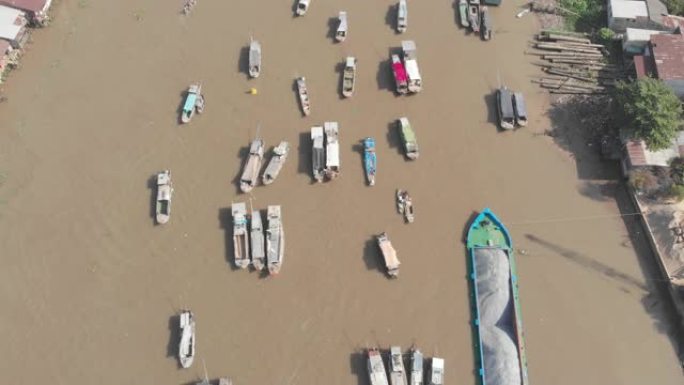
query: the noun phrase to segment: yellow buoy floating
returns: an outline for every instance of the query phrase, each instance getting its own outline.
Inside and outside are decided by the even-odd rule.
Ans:
[[[255,88],[251,88],[249,93],[252,95],[256,95],[258,94],[258,90]]]

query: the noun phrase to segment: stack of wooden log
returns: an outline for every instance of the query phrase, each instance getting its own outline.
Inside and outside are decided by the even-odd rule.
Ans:
[[[547,76],[531,80],[535,83],[555,94],[606,94],[609,88],[614,86],[615,82],[624,76],[622,69],[607,62],[608,51],[602,44],[593,44],[586,35],[577,33],[544,31],[543,29],[532,44],[536,51],[526,51],[528,55],[538,56],[545,61],[533,63],[540,66]]]

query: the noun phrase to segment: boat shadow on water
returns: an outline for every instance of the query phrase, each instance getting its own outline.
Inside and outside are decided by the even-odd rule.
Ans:
[[[373,237],[365,242],[363,252],[363,260],[365,264],[367,270],[375,270],[387,278],[390,279],[386,271],[383,258],[380,252],[376,238]]]
[[[503,132],[508,131],[501,128],[499,124],[498,117],[497,104],[496,89],[492,88],[492,91],[484,95],[484,101],[487,108],[487,115],[486,119],[487,123],[493,124],[496,128],[498,132]]]
[[[240,182],[242,175],[242,173],[248,161],[249,155],[250,147],[251,146],[247,145],[240,148],[237,155],[239,162],[240,167],[239,167],[235,176],[231,182],[235,187],[235,193],[239,195],[239,194],[243,194],[240,188]]]
[[[389,5],[385,16],[385,24],[390,27],[393,32],[395,32],[395,34],[400,34],[398,33],[396,24],[397,24],[398,3],[394,3]]]
[[[248,80],[250,78],[249,71],[249,53],[250,49],[249,44],[240,48],[240,51],[238,57],[237,69],[239,73],[244,73]]]
[[[299,134],[299,145],[297,151],[298,157],[298,161],[297,172],[301,174],[307,174],[310,178],[310,184],[317,184],[312,174],[313,163],[312,156],[312,143],[310,131],[306,131]]]
[[[150,191],[149,214],[150,217],[155,226],[160,225],[156,220],[156,214],[157,192],[157,175],[155,174],[148,178],[147,183],[147,187]]]
[[[393,120],[388,122],[387,126],[386,139],[389,147],[395,149],[398,154],[404,157],[403,148],[402,144],[401,137],[397,124],[397,120]]]
[[[368,374],[367,361],[367,355],[365,351],[358,351],[350,354],[350,370],[352,374],[356,375],[358,385],[370,385],[370,379]]]
[[[226,208],[220,208],[218,213],[219,227],[224,230],[225,259],[227,263],[233,271],[242,269],[235,265],[235,259],[233,235],[233,225],[232,210],[230,206]]]
[[[337,90],[338,100],[342,100],[346,99],[343,94],[343,75],[345,67],[345,62],[339,62],[335,64],[334,68],[334,72],[336,73],[339,80]]]
[[[332,17],[327,19],[327,29],[326,38],[331,39],[333,43],[339,43],[335,38],[339,22],[339,21],[338,17]]]
[[[169,340],[167,344],[166,353],[166,357],[173,358],[176,363],[178,369],[182,369],[182,366],[177,358],[178,354],[180,337],[180,331],[179,326],[180,322],[180,318],[179,314],[173,314],[168,320]]]
[[[366,170],[365,169],[365,158],[364,160],[365,152],[363,142],[359,142],[352,145],[351,147],[354,152],[358,153],[360,158],[360,162],[359,164],[361,168],[360,178],[363,182],[364,184],[368,185],[367,180],[365,174]],[[366,186],[369,187],[371,186]]]

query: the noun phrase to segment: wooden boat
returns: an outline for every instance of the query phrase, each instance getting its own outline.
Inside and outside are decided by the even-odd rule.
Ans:
[[[468,12],[468,5],[467,0],[459,0],[459,12],[460,22],[462,26],[462,27],[467,28],[470,26]]]
[[[180,336],[179,347],[179,359],[180,363],[183,368],[188,368],[193,364],[195,353],[195,322],[193,313],[189,310],[183,310],[179,317]]]
[[[254,209],[251,214],[251,220],[250,222],[251,226],[250,233],[251,253],[252,259],[251,263],[255,270],[263,270],[265,266],[266,260],[264,245],[265,244],[263,224],[260,211]]]
[[[301,107],[302,112],[304,116],[308,116],[311,112],[311,108],[308,90],[307,91],[306,81],[305,77],[300,77],[296,79],[297,86],[299,99]]]
[[[411,349],[411,364],[410,385],[423,385],[424,380],[423,363],[423,354],[417,349]]]
[[[340,172],[339,142],[339,130],[337,122],[324,122],[324,128],[326,139],[326,157],[325,176],[328,180],[332,180],[338,177]]]
[[[377,163],[377,158],[375,150],[375,141],[372,137],[368,137],[363,140],[364,148],[364,167],[367,181],[370,186],[375,186],[376,169]]]
[[[408,192],[409,191],[398,189],[396,193],[397,203],[397,208],[399,213],[403,215],[406,222],[409,223],[414,223],[414,211],[411,197]]]
[[[255,40],[251,40],[250,44],[249,55],[249,75],[253,78],[258,78],[260,74],[261,68],[261,44]]]
[[[312,154],[312,161],[313,175],[314,179],[318,182],[322,182],[324,177],[325,161],[324,135],[323,131],[323,127],[319,126],[314,126],[311,130],[311,138],[313,143]]]
[[[218,381],[218,385],[232,385],[232,381],[230,378],[226,377],[220,377]]]
[[[342,90],[343,96],[348,98],[352,96],[354,91],[356,75],[356,59],[353,57],[347,57],[345,67],[343,71]]]
[[[402,94],[408,94],[408,77],[404,65],[401,61],[399,55],[395,54],[391,55],[392,67],[397,93]]]
[[[195,113],[202,113],[204,108],[204,98],[201,92],[201,84],[192,84],[189,88],[187,92],[185,102],[181,114],[181,122],[186,123],[190,122]]]
[[[234,258],[235,266],[242,269],[247,268],[250,262],[249,258],[250,252],[247,228],[247,215],[245,203],[239,202],[241,203],[233,203],[231,207],[233,222],[233,232]]]
[[[164,224],[168,222],[170,218],[171,206],[171,202],[173,191],[171,178],[171,174],[169,170],[165,170],[157,175],[157,186],[156,209],[156,222],[159,224]]]
[[[268,270],[271,275],[279,274],[283,262],[285,238],[282,223],[281,206],[276,206],[272,205],[267,207],[267,217],[268,223],[266,233],[267,257]]]
[[[310,0],[298,0],[296,7],[296,15],[301,16],[303,16],[308,10],[310,4]]]
[[[434,356],[431,360],[429,379],[428,385],[444,385],[444,359],[435,357]]]
[[[402,41],[403,60],[406,73],[408,77],[408,91],[415,93],[422,91],[422,79],[417,62],[417,52],[415,42],[411,40]]]
[[[491,39],[493,33],[492,30],[492,23],[490,14],[487,6],[481,6],[481,26],[482,38],[487,41]]]
[[[400,117],[398,121],[399,130],[405,152],[406,157],[411,160],[416,160],[419,156],[419,149],[416,137],[408,118],[404,117]]]
[[[387,270],[388,275],[394,278],[398,277],[399,271],[400,262],[397,257],[396,252],[388,238],[387,234],[384,232],[377,236],[377,240],[378,244],[383,256]]]
[[[210,381],[208,377],[205,373],[205,378],[199,382],[198,382],[194,385],[211,385],[215,384],[222,385],[232,385],[232,381],[230,378],[226,377],[222,377],[220,378],[216,381]]]
[[[467,247],[469,255],[469,271],[472,287],[474,335],[478,338],[474,341],[478,355],[477,360],[481,383],[490,383],[491,379],[506,378],[510,383],[528,385],[527,361],[522,324],[517,271],[510,234],[498,217],[489,209],[485,208],[470,225],[467,236]]]
[[[499,120],[499,124],[502,129],[509,130],[514,128],[515,115],[514,112],[511,92],[507,87],[503,86],[496,90],[497,104],[497,108]]]
[[[522,93],[516,91],[513,95],[513,105],[515,116],[515,120],[517,125],[523,127],[527,126],[528,120],[525,101]]]
[[[399,346],[392,346],[390,349],[390,381],[391,385],[408,385],[407,376],[405,371],[401,349]]]
[[[268,185],[274,182],[283,166],[287,158],[289,151],[289,143],[285,141],[281,141],[279,145],[274,148],[272,157],[271,158],[262,177],[262,182],[264,185]]]
[[[251,191],[255,187],[258,182],[258,175],[260,171],[264,150],[264,141],[258,138],[251,143],[248,158],[240,180],[240,188],[242,192],[247,193]]]
[[[397,9],[397,33],[404,33],[407,29],[407,23],[408,13],[407,0],[400,0]]]
[[[338,25],[335,36],[336,41],[341,42],[342,42],[346,39],[348,31],[347,17],[347,13],[345,11],[341,11],[338,15]]]
[[[380,351],[376,348],[371,348],[373,349],[368,349],[367,355],[368,353],[367,367],[369,375],[370,381],[370,385],[389,385],[384,365]]]
[[[470,27],[473,33],[480,33],[480,20],[479,3],[475,4],[471,3],[468,7],[468,11],[469,21]]]

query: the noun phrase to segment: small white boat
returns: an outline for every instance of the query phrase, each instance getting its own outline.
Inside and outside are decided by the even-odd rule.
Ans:
[[[346,58],[345,67],[343,71],[342,90],[343,96],[348,98],[352,96],[354,91],[355,85],[356,74],[357,66],[356,68],[357,60],[352,56]]]
[[[304,116],[308,116],[311,112],[311,108],[308,90],[307,91],[306,81],[305,77],[300,77],[296,80],[301,109]]]
[[[399,271],[400,262],[397,257],[396,252],[388,238],[387,234],[384,232],[377,236],[377,240],[378,244],[383,256],[387,270],[388,275],[394,278],[398,277]]]
[[[376,348],[368,349],[368,356],[367,367],[369,375],[371,385],[389,385],[385,368],[380,351]]]
[[[411,349],[411,364],[410,385],[423,385],[424,381],[423,364],[423,354],[417,349]]]
[[[310,0],[298,0],[298,2],[296,6],[296,14],[299,16],[303,16],[308,10],[310,4]]]
[[[348,30],[347,17],[347,13],[344,11],[340,11],[338,17],[338,21],[339,21],[335,36],[336,41],[341,42],[343,42],[347,37]]]
[[[409,191],[398,189],[396,193],[397,207],[399,213],[403,215],[406,222],[409,223],[414,223],[414,211],[412,203],[412,199],[408,192]]]
[[[260,171],[264,150],[264,141],[258,138],[251,143],[248,158],[240,180],[240,188],[242,192],[247,193],[251,191],[255,187],[258,182],[258,175]]]
[[[274,182],[283,166],[287,158],[289,151],[289,143],[283,140],[278,146],[274,148],[272,157],[271,158],[262,177],[262,182],[264,185],[268,185]]]
[[[404,365],[403,360],[401,349],[399,346],[392,346],[390,349],[390,381],[391,385],[408,385],[407,377]]]
[[[280,272],[282,265],[284,253],[284,242],[285,244],[284,230],[282,224],[281,206],[277,205],[272,205],[267,207],[267,217],[268,223],[266,233],[267,257],[268,269],[270,274],[274,275]]]
[[[168,222],[170,218],[171,206],[171,202],[173,191],[171,178],[171,174],[169,170],[165,170],[157,175],[157,186],[156,209],[156,222],[159,224],[164,224]]]
[[[466,28],[470,26],[468,12],[468,5],[467,0],[459,0],[459,12],[460,22],[463,27]]]
[[[325,163],[325,159],[324,136],[323,127],[319,126],[314,126],[311,130],[311,138],[313,143],[312,150],[312,167],[313,175],[314,179],[318,182],[322,182],[324,177]]]
[[[201,92],[202,87],[201,84],[191,84],[187,92],[186,97],[182,111],[181,116],[181,123],[189,123],[192,118],[196,112],[201,114],[204,109],[204,98]]]
[[[233,203],[231,207],[234,228],[233,229],[234,258],[236,267],[244,269],[248,267],[250,260],[249,258],[250,252],[247,225],[247,215],[245,203],[241,202],[239,203]]]
[[[400,0],[397,9],[397,33],[404,33],[407,29],[408,20],[408,15],[407,0]]]
[[[338,177],[340,172],[339,142],[339,128],[337,122],[324,122],[324,130],[326,138],[326,160],[325,175],[327,179],[332,180]]]
[[[444,385],[444,359],[435,357],[431,359],[431,365],[428,385]]]
[[[250,44],[249,55],[249,75],[253,78],[258,78],[260,74],[261,68],[261,44],[255,40],[251,40]]]
[[[250,225],[251,223],[250,239],[251,245],[252,265],[255,270],[263,270],[265,266],[265,251],[264,246],[265,242],[261,214],[259,210],[253,210],[251,216]]]
[[[193,313],[189,310],[183,310],[180,315],[179,320],[180,333],[179,352],[179,359],[180,363],[183,368],[188,368],[193,364],[195,353],[195,322]]]

